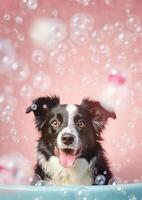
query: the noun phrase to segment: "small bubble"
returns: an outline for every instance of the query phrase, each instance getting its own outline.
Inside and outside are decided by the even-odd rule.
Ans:
[[[38,63],[43,63],[45,60],[45,54],[43,53],[44,52],[39,49],[35,49],[32,53],[32,59],[35,63],[40,64]]]
[[[42,92],[44,92],[48,90],[51,82],[50,77],[43,72],[41,71],[37,72],[35,75],[34,73],[33,80],[33,84],[34,88],[38,89]]]
[[[78,2],[80,4],[84,6],[88,6],[90,4],[90,0],[76,0],[76,2]]]
[[[24,85],[24,87],[23,85],[20,91],[21,98],[22,97],[27,98],[28,99],[29,97],[30,99],[33,93],[33,88],[29,85]]]
[[[37,186],[47,186],[48,185],[46,181],[42,180],[40,180],[34,185]]]
[[[95,179],[95,184],[98,185],[104,185],[106,181],[106,179],[104,175],[97,175]]]
[[[78,13],[74,14],[71,18],[70,23],[70,37],[72,40],[74,42],[82,45],[88,43],[89,39],[89,37],[93,29],[94,23],[94,19],[92,18],[93,17],[84,13]]]
[[[35,111],[36,109],[37,111],[37,105],[36,104],[32,104],[31,109]]]
[[[38,5],[38,0],[23,0],[23,3],[27,5],[26,6],[29,10],[33,10],[37,9]]]
[[[10,21],[11,17],[11,15],[9,14],[4,14],[3,19],[5,21]]]
[[[21,16],[17,16],[15,17],[15,21],[17,24],[21,24],[23,22],[23,18]]]
[[[45,105],[44,103],[43,108],[46,109],[47,107],[46,103]]]

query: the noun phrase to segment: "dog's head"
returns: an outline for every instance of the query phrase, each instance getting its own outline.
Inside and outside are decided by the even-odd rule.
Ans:
[[[95,147],[101,139],[101,133],[104,128],[108,118],[117,118],[114,112],[109,111],[100,104],[100,102],[87,99],[83,99],[80,105],[60,104],[60,99],[55,96],[51,97],[42,97],[34,100],[32,105],[26,109],[26,113],[33,111],[35,116],[36,126],[41,133],[41,137],[40,140],[42,140],[50,151],[52,155],[59,157],[61,165],[65,167],[69,167],[73,165],[78,157],[87,158],[85,157],[90,156],[90,152],[94,150],[95,152]]]

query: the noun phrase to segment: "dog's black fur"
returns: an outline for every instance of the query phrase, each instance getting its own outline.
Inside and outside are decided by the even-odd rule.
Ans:
[[[78,118],[80,119],[74,118],[74,124],[76,131],[77,129],[78,136],[82,146],[81,151],[79,158],[85,159],[89,163],[90,167],[92,182],[91,184],[94,185],[98,184],[96,181],[96,177],[99,175],[103,175],[105,178],[103,184],[108,184],[108,182],[113,176],[109,166],[109,164],[105,154],[105,152],[102,146],[102,133],[105,127],[107,121],[109,117],[115,119],[116,117],[115,113],[107,110],[97,101],[93,101],[89,99],[83,99],[80,105],[75,105],[78,110]],[[55,151],[56,146],[57,148],[57,137],[62,130],[67,126],[68,113],[66,111],[66,104],[62,105],[60,103],[60,99],[56,96],[48,97],[41,97],[33,101],[33,105],[27,108],[26,113],[33,111],[35,118],[35,123],[38,130],[41,134],[39,139],[37,148],[37,152],[39,152],[44,156],[47,161],[49,160],[51,156],[56,156]],[[51,179],[53,178],[48,174],[45,171],[38,161],[35,168],[35,174],[38,174],[43,180],[47,177]],[[57,117],[61,125],[55,130],[51,125],[52,120],[56,119]],[[76,122],[81,119],[85,124],[85,128],[77,127]]]

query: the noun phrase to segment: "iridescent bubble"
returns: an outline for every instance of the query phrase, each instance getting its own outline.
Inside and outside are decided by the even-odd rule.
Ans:
[[[23,4],[25,4],[25,5],[29,10],[33,10],[37,9],[38,5],[38,0],[23,0]]]
[[[23,85],[20,91],[20,92],[21,97],[27,98],[27,99],[31,98],[31,97],[33,93],[33,88],[29,85]]]
[[[50,86],[51,81],[49,76],[44,73],[45,72],[40,71],[36,73],[33,77],[33,84],[34,88],[35,88],[42,92],[47,92]]]
[[[85,13],[77,13],[73,15],[70,20],[70,37],[72,40],[74,42],[81,45],[86,44],[89,40],[89,36],[90,36],[93,29],[94,23],[93,17]]]
[[[49,51],[53,50],[59,43],[65,39],[67,34],[66,25],[61,19],[53,18],[40,18],[32,24],[30,31],[30,36],[35,44],[44,48]]]
[[[16,61],[18,62],[14,62],[11,66],[11,70],[8,75],[12,80],[20,82],[27,80],[30,74],[30,70],[27,64],[21,61]]]
[[[104,185],[106,181],[106,179],[104,175],[97,175],[95,179],[95,184],[98,185]]]
[[[34,62],[39,64],[44,62],[45,60],[45,55],[43,51],[39,49],[35,49],[34,51],[33,49],[32,55],[32,59]]]
[[[10,70],[11,68],[11,66],[15,59],[15,52],[11,43],[9,40],[2,38],[0,38],[0,73],[4,73]]]

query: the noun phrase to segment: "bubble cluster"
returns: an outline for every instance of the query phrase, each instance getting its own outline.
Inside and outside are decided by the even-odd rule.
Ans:
[[[125,31],[121,32],[118,32],[115,37],[115,44],[122,47],[123,48],[129,48],[133,45],[135,41],[135,37],[134,36],[131,32]]]
[[[94,19],[89,15],[85,13],[77,13],[73,15],[70,20],[70,37],[72,40],[74,42],[80,45],[82,45],[86,44],[89,40],[89,36],[90,36],[94,26]]]

